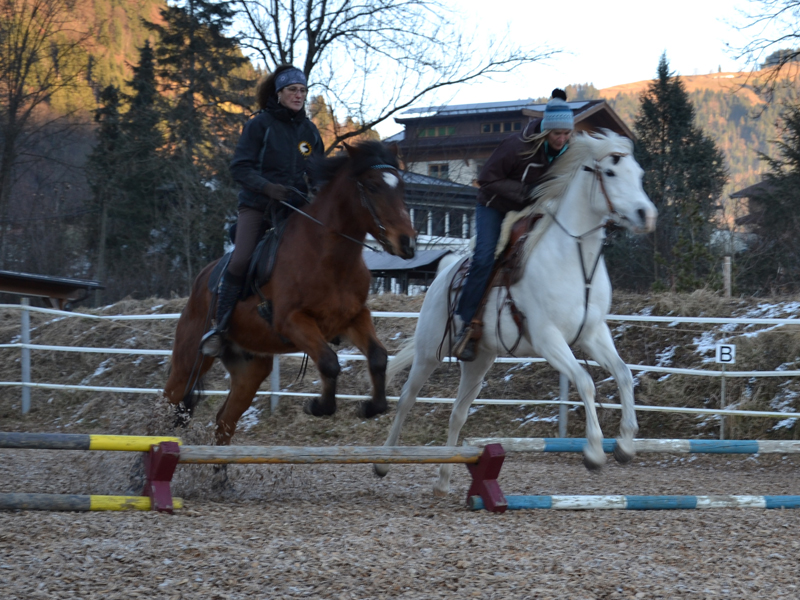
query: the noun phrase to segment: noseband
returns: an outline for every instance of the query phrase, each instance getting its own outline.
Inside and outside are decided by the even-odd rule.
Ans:
[[[355,181],[359,190],[362,205],[368,210],[375,224],[378,228],[379,233],[376,239],[387,251],[391,248],[391,243],[386,234],[386,229],[378,215],[373,202],[369,195],[365,193],[363,184],[359,181]],[[388,164],[377,164],[369,167],[369,170],[375,169],[380,170],[388,170],[397,171],[397,168]],[[399,173],[394,174],[400,179]]]
[[[619,159],[629,155],[627,153],[615,152],[611,152],[599,159],[594,159],[594,168],[587,166],[582,167],[584,171],[594,173],[596,181],[599,182],[600,189],[606,202],[607,207],[610,214],[618,214],[607,192],[604,182],[603,173],[599,163],[610,156]],[[594,195],[592,191],[592,196]]]
[[[391,243],[386,234],[386,229],[376,212],[374,204],[364,190],[363,185],[360,181],[356,181],[359,192],[362,205],[367,209],[379,230],[379,236],[377,240],[386,251],[391,247]],[[281,200],[281,204],[323,227],[328,228],[325,224],[302,210],[285,201]],[[364,247],[374,251],[375,249],[369,245],[348,235],[340,232],[335,232],[340,236]],[[378,164],[368,167],[368,169],[389,169],[397,171],[397,167],[387,164]],[[289,190],[301,197],[309,203],[308,195],[293,187],[287,186]],[[399,173],[395,175],[400,179]]]

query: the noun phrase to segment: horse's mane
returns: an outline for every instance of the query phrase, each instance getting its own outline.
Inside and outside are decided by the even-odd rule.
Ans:
[[[310,174],[316,186],[320,187],[329,182],[343,169],[349,165],[350,172],[357,177],[371,167],[378,165],[388,165],[399,169],[398,158],[385,143],[377,141],[363,141],[352,146],[352,155],[344,150],[330,157],[312,160],[310,167]]]
[[[508,213],[505,217],[497,252],[502,252],[509,238],[511,229],[516,221],[528,215],[538,213],[543,215],[527,238],[525,250],[526,258],[553,222],[551,215],[555,213],[570,184],[579,170],[584,166],[593,166],[594,160],[599,160],[613,152],[632,153],[633,145],[631,140],[607,129],[602,129],[598,132],[579,132],[570,139],[568,150],[556,160],[534,192],[535,202],[521,211]]]

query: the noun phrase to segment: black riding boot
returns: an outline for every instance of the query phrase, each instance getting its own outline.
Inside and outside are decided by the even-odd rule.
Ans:
[[[224,345],[224,337],[227,332],[230,319],[234,309],[239,299],[244,280],[243,276],[236,276],[226,271],[223,275],[217,297],[216,320],[216,326],[203,336],[200,346],[202,353],[209,356],[220,356]]]

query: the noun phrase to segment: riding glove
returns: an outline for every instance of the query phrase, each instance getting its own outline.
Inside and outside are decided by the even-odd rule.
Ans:
[[[262,187],[262,192],[269,197],[277,201],[286,200],[288,194],[288,190],[285,186],[268,182]]]

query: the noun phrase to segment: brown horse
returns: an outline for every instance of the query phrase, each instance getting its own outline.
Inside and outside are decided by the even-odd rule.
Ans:
[[[229,444],[241,415],[249,408],[259,387],[272,370],[273,355],[301,351],[315,362],[324,384],[321,398],[307,400],[304,411],[314,416],[333,415],[336,410],[336,382],[340,367],[336,353],[328,343],[338,336],[347,337],[367,358],[373,386],[372,400],[359,403],[359,415],[367,418],[386,411],[385,380],[387,352],[377,337],[366,303],[371,277],[362,257],[362,245],[369,232],[388,252],[404,258],[414,257],[416,235],[404,202],[404,187],[399,171],[396,148],[372,141],[351,146],[345,145],[347,153],[320,161],[314,170],[315,182],[326,181],[312,203],[302,209],[307,215],[292,213],[287,222],[270,281],[260,289],[263,295],[272,301],[272,325],[258,314],[259,296],[253,296],[238,303],[231,319],[225,347],[220,357],[230,376],[230,391],[216,418],[216,443],[222,445]],[[199,379],[208,371],[216,357],[200,354],[200,340],[206,330],[214,302],[207,283],[217,261],[207,266],[198,276],[177,325],[169,378],[164,391],[165,397],[180,410],[192,412],[198,400]]]

